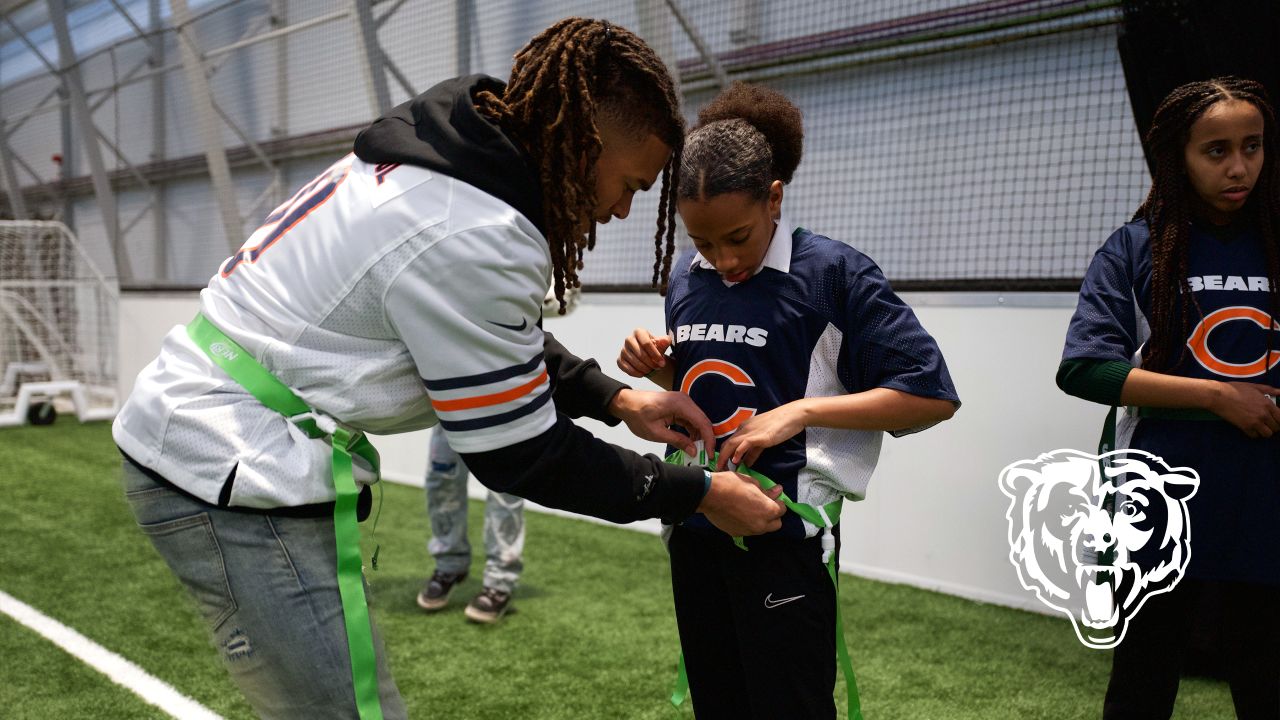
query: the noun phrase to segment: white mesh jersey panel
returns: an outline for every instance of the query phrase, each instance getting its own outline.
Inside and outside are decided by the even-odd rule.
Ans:
[[[355,429],[378,433],[404,432],[437,423],[420,367],[427,360],[444,380],[496,370],[538,355],[542,347],[540,331],[502,340],[487,324],[470,321],[471,336],[449,323],[484,302],[501,303],[508,293],[528,307],[522,316],[536,318],[550,271],[549,251],[537,229],[507,204],[469,185],[413,166],[373,166],[348,156],[306,185],[270,217],[219,270],[201,296],[201,312],[309,406]],[[217,502],[232,467],[237,467],[230,499],[232,505],[257,507],[296,506],[332,500],[329,445],[309,439],[276,412],[257,403],[177,327],[167,335],[159,358],[142,371],[113,428],[117,444],[139,462],[207,502]],[[445,279],[461,276],[477,280],[444,291]],[[511,439],[509,423],[491,432],[502,440]],[[539,421],[555,420],[550,404],[546,404]],[[395,316],[392,307],[408,309]]]
[[[844,496],[858,501],[863,498],[878,459],[883,432],[810,427],[805,430],[806,444],[806,464],[797,475],[797,502],[820,506]],[[837,364],[843,342],[843,333],[833,325],[829,324],[815,345],[811,358],[805,397],[826,397],[844,395],[849,392],[838,379]],[[818,529],[806,520],[805,525],[806,538],[815,535]]]

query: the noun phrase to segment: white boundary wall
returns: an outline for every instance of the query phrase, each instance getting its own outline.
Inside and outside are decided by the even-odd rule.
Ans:
[[[953,420],[926,432],[900,439],[887,438],[866,502],[845,505],[841,567],[858,575],[934,589],[974,599],[1044,612],[1031,593],[1022,589],[1009,562],[1005,513],[1009,502],[997,487],[997,475],[1005,465],[1062,447],[1093,451],[1106,410],[1060,393],[1053,380],[1075,298],[1074,294],[907,293],[903,294],[941,346],[964,404]],[[598,358],[606,372],[623,378],[612,362],[625,334],[636,325],[662,329],[662,301],[654,295],[586,295],[572,316],[547,318],[546,327],[577,355]],[[120,308],[120,397],[126,397],[136,375],[156,354],[161,338],[174,324],[185,323],[197,311],[196,293],[124,293]],[[376,438],[387,479],[420,485],[425,471],[429,432]],[[657,447],[631,437],[624,429],[586,423],[604,439],[646,452],[661,452]],[[636,529],[654,529],[651,520]]]

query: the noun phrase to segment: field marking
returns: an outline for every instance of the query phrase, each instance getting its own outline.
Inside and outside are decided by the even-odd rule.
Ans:
[[[196,720],[223,720],[220,716],[147,672],[135,664],[4,592],[0,590],[0,611],[22,625],[36,632],[68,653],[99,671],[117,684],[129,689],[143,700],[176,718]]]

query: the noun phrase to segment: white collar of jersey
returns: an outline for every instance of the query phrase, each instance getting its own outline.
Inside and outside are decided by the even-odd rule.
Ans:
[[[794,228],[784,212],[775,226],[775,230],[768,249],[761,263],[753,272],[753,276],[766,266],[784,273],[789,272],[793,241],[792,237]],[[715,270],[714,266],[699,253],[695,253],[690,268],[697,267],[702,269]]]

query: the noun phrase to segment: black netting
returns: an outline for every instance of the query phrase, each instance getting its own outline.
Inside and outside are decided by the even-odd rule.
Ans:
[[[1057,0],[802,2],[617,0],[610,2],[551,2],[384,0],[372,4],[376,38],[385,59],[386,98],[394,104],[452,74],[481,71],[503,76],[516,49],[548,24],[572,14],[605,17],[644,36],[677,72],[690,119],[728,77],[765,83],[790,95],[805,114],[806,153],[785,200],[792,222],[857,246],[875,258],[895,284],[906,287],[1067,286],[1081,277],[1092,251],[1139,203],[1148,182],[1116,46],[1121,4]],[[245,236],[291,191],[348,149],[355,130],[374,116],[377,98],[367,79],[358,21],[349,3],[336,0],[188,0],[192,20],[182,28],[202,54],[220,140],[232,167],[234,188],[220,199],[209,179],[199,117],[169,3],[125,0],[132,26],[109,3],[72,2],[68,19],[98,132],[100,153],[113,180],[128,284],[202,284],[232,247],[222,226],[228,194],[233,197]],[[79,130],[56,91],[59,78],[40,63],[14,26],[56,65],[60,64],[44,2],[19,6],[0,27],[0,113],[9,129],[5,148],[31,214],[66,219],[89,247],[110,247]],[[646,287],[652,270],[656,193],[637,197],[630,220],[606,226],[582,276],[589,287]]]

